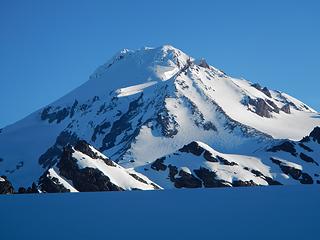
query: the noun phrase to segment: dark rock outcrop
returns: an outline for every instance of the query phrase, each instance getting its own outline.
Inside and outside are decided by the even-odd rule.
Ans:
[[[252,186],[256,186],[258,185],[251,180],[249,181],[236,180],[232,182],[232,186],[235,187],[241,187]]]
[[[314,182],[312,178],[309,174],[302,172],[302,170],[295,168],[292,166],[288,166],[286,165],[281,161],[277,159],[271,158],[272,162],[278,165],[284,174],[291,176],[294,179],[300,181],[301,184],[313,184],[313,182]]]
[[[118,120],[114,121],[111,127],[111,129],[109,133],[105,135],[102,142],[102,146],[100,149],[102,152],[115,146],[115,142],[117,137],[121,134],[124,133],[129,130],[132,130],[132,123],[129,121],[138,115],[140,111],[140,109],[143,104],[142,105],[143,94],[141,94],[138,98],[129,103],[129,106],[127,112],[122,115]],[[139,125],[135,128],[139,129]]]
[[[219,160],[213,156],[212,157],[212,153],[206,150],[205,149],[203,156],[207,161],[212,162],[219,162]]]
[[[6,176],[1,176],[0,179],[0,194],[12,194],[14,193],[14,189],[11,183],[7,178]]]
[[[18,190],[18,194],[35,194],[39,193],[38,187],[36,183],[33,182],[30,188],[29,186],[27,189],[23,187],[20,187]]]
[[[201,180],[200,180],[191,174],[186,172],[182,170],[179,171],[178,176],[179,177],[175,177],[178,171],[177,171],[176,167],[169,165],[170,173],[170,179],[173,181],[176,188],[200,188],[202,187],[202,183]]]
[[[281,111],[286,112],[284,113],[290,114],[291,113],[290,104],[289,105],[288,103],[284,105],[281,109]]]
[[[78,106],[78,102],[76,99],[75,101],[71,108],[70,113],[70,117],[71,119],[74,115],[76,110],[77,104]]]
[[[72,153],[75,152],[69,144],[67,147],[65,147],[60,160],[57,165],[59,169],[61,175],[67,179],[72,181],[73,185],[78,191],[82,192],[105,191],[122,191],[123,189],[117,186],[110,181],[109,177],[105,176],[102,172],[97,169],[87,167],[82,169],[79,168],[77,164],[77,160],[72,157]],[[79,144],[83,146],[83,142]],[[81,147],[82,151],[84,149]]]
[[[277,181],[270,177],[268,177],[263,174],[260,171],[253,169],[252,168],[251,172],[256,175],[256,176],[261,178],[265,180],[268,184],[269,185],[282,185],[281,183]],[[251,170],[247,169],[245,169],[249,171]]]
[[[70,190],[66,188],[61,184],[57,178],[50,176],[50,175],[47,170],[40,178],[39,181],[39,188],[42,192],[47,193],[57,193],[70,192]]]
[[[218,161],[224,165],[232,166],[239,165],[237,163],[233,162],[231,162],[220,156],[216,156],[216,157],[218,160]]]
[[[210,67],[206,61],[206,60],[202,58],[200,61],[199,66],[203,67],[204,68],[210,69]]]
[[[311,163],[315,163],[318,167],[320,165],[311,157],[303,153],[300,153],[300,157],[303,161]]]
[[[161,157],[163,158],[160,158],[155,161],[151,164],[151,168],[157,171],[164,171],[168,168],[167,167],[164,163],[165,157]]]
[[[260,91],[262,90],[262,88],[260,84],[256,83],[255,83],[251,85],[253,87]]]
[[[100,159],[104,161],[106,165],[114,167],[116,166],[113,161],[112,161],[107,158],[97,154],[97,153],[93,151],[89,144],[85,141],[84,140],[80,140],[75,144],[74,149],[81,152],[86,155],[94,159]]]
[[[300,142],[302,143],[306,143],[311,141],[311,140],[320,144],[320,127],[315,127],[309,135],[309,136],[304,137]]]
[[[273,152],[284,151],[289,153],[296,157],[297,155],[297,154],[294,143],[293,143],[289,141],[286,141],[280,144],[281,145],[274,146],[266,151],[271,152]]]
[[[248,98],[248,102],[247,104],[254,106],[256,114],[262,117],[270,118],[272,117],[271,112],[273,112],[273,108],[272,108],[261,98],[253,99],[249,97]]]
[[[280,112],[280,110],[278,106],[272,101],[267,99],[266,102],[273,108],[273,112],[278,113]]]
[[[191,153],[197,156],[200,156],[204,151],[204,150],[201,146],[200,147],[198,143],[193,141],[189,144],[185,145],[180,149],[178,150],[181,152]]]
[[[69,144],[74,145],[79,139],[76,135],[76,134],[66,131],[64,131],[60,133],[60,134],[57,138],[55,144],[51,147],[43,154],[40,157],[38,161],[40,165],[44,168],[48,168],[51,167],[56,164],[59,157],[62,153],[63,151],[63,147]]]
[[[255,83],[251,85],[253,87],[265,94],[267,96],[271,98],[272,97],[270,92],[268,88],[266,87],[261,88],[263,87],[259,84],[257,83],[256,83]]]
[[[287,175],[291,176],[293,179],[297,180],[301,177],[302,171],[299,169],[297,169],[291,166],[284,165],[281,161],[277,159],[271,158],[272,162],[276,164],[281,168],[282,172],[286,174]]]
[[[320,144],[320,127],[315,127],[312,132],[311,132],[309,136],[311,137],[309,138],[313,138],[312,139]]]
[[[178,133],[178,124],[175,120],[173,116],[169,115],[168,111],[164,109],[162,111],[157,114],[156,123],[160,126],[162,134],[166,137],[172,138],[174,136]]]
[[[299,145],[301,147],[305,150],[309,152],[313,152],[313,150],[304,144],[300,142]]]
[[[202,167],[199,169],[194,170],[194,172],[197,176],[199,178],[202,180],[204,187],[208,188],[225,187],[230,187],[230,183],[220,179],[218,179],[216,173],[209,170],[205,168]]]
[[[59,123],[69,116],[69,112],[70,113],[68,108],[64,108],[56,111],[51,112],[52,108],[53,107],[49,107],[51,106],[44,108],[41,114],[41,120],[46,121],[44,120],[48,120],[49,123],[56,121],[56,123]]]
[[[264,87],[261,91],[267,96],[271,98],[272,97],[270,92],[268,88],[266,87]]]
[[[97,125],[94,129],[93,135],[92,135],[91,139],[94,143],[96,141],[97,135],[106,134],[106,130],[112,125],[108,122],[104,122],[103,124],[99,125]]]
[[[301,184],[313,184],[314,182],[312,178],[309,174],[305,173],[302,173],[301,178],[300,180]]]

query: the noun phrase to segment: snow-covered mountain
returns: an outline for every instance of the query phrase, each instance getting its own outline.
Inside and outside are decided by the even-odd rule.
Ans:
[[[61,174],[59,167],[68,146],[69,151],[79,167],[78,172],[86,168],[98,169],[99,173],[110,179],[111,183],[122,189],[144,189],[182,187],[176,179],[193,177],[198,180],[197,186],[210,186],[212,178],[220,186],[286,184],[312,182],[301,180],[308,174],[315,184],[320,173],[317,161],[320,145],[309,137],[313,143],[298,142],[303,138],[318,131],[315,127],[320,126],[320,115],[310,107],[287,94],[269,89],[242,79],[236,79],[211,66],[203,59],[195,59],[171,46],[166,45],[158,48],[146,48],[134,51],[124,49],[96,70],[84,84],[60,99],[17,122],[0,130],[0,175],[6,176],[15,187],[30,187],[34,182],[41,191],[41,181],[54,182],[71,191],[80,191],[79,186],[75,187],[72,177]],[[114,172],[109,170],[110,166],[104,164],[99,160],[84,156],[75,147],[80,140],[85,140],[96,153],[106,159],[111,159],[124,182],[112,181]],[[182,150],[189,146],[204,149],[200,155]],[[294,154],[284,151],[290,144],[297,150]],[[300,176],[292,175],[288,168],[293,168]],[[156,164],[166,166],[165,170],[157,169]],[[141,178],[142,182],[132,177],[132,173]],[[212,157],[213,161],[207,160],[208,156]],[[211,180],[203,180],[204,175]],[[82,162],[82,157],[88,160]]]

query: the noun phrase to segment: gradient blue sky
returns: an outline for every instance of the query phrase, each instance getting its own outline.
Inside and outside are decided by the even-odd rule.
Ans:
[[[274,0],[262,1],[231,0],[217,1],[175,1],[171,0],[147,1],[97,1],[61,0],[51,1],[35,0],[31,1],[1,0],[0,5],[0,128],[19,119],[62,96],[85,81],[92,72],[119,50],[125,48],[136,49],[145,46],[159,46],[165,44],[170,44],[195,57],[205,57],[210,64],[223,70],[230,75],[247,79],[278,90],[284,91],[302,100],[320,111],[320,99],[319,92],[320,80],[318,72],[320,68],[320,1],[278,1]]]

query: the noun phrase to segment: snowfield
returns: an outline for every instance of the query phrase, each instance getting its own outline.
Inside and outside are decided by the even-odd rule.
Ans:
[[[21,239],[45,239],[49,240],[64,239],[152,239],[156,240],[169,239],[257,239],[261,240],[280,239],[300,240],[305,239],[317,239],[320,214],[320,192],[318,186],[288,186],[286,187],[262,187],[250,188],[199,190],[126,192],[54,194],[30,195],[9,195],[0,197],[1,222],[0,227],[0,239],[10,240]]]

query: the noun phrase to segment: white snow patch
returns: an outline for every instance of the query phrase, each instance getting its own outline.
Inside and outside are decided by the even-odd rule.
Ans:
[[[145,83],[123,88],[116,90],[117,97],[123,97],[133,95],[141,92],[146,88],[151,86],[157,83],[156,81],[150,81],[152,82]]]

